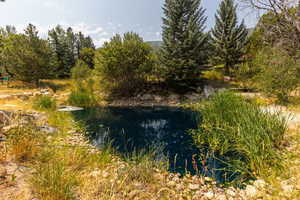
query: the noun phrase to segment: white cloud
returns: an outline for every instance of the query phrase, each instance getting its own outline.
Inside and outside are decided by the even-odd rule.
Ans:
[[[72,28],[74,32],[79,33],[77,32],[82,32],[84,35],[92,37],[96,46],[98,47],[103,46],[104,42],[109,41],[109,38],[113,35],[114,35],[111,30],[114,25],[108,26],[105,28],[97,24],[92,24],[90,25],[82,22],[74,24],[71,24],[64,21],[57,23],[65,29],[69,27],[71,27]],[[58,24],[42,25],[38,23],[32,22],[33,25],[36,26],[40,36],[44,38],[46,38],[49,30],[54,29],[57,25]],[[16,25],[16,28],[18,32],[23,33],[28,24],[20,24]]]

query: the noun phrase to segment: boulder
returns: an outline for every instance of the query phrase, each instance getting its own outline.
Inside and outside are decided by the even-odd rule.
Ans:
[[[168,100],[173,101],[179,101],[180,100],[180,96],[176,94],[171,94],[170,96],[169,94]]]
[[[140,100],[145,101],[153,100],[155,98],[151,95],[149,94],[145,94],[141,96],[140,95]]]
[[[191,101],[195,101],[201,99],[202,96],[200,94],[194,93],[191,93],[187,94],[183,97],[186,97],[184,98],[190,100]]]
[[[38,130],[46,133],[52,134],[57,132],[58,130],[58,129],[53,127],[47,126],[42,126],[38,127]]]

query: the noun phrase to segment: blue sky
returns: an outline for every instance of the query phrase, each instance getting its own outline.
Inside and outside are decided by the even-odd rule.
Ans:
[[[46,35],[48,30],[58,24],[60,24],[65,27],[71,26],[76,31],[81,31],[93,38],[97,46],[101,46],[103,42],[108,40],[116,33],[123,33],[127,31],[133,31],[139,33],[146,40],[161,40],[161,27],[162,7],[164,0],[6,0],[6,2],[0,4],[0,26],[11,25],[15,25],[19,31],[22,31],[28,23],[32,23],[38,27],[41,35]],[[202,6],[207,9],[206,14],[208,17],[207,25],[208,29],[214,24],[214,16],[220,0],[203,0]],[[256,21],[256,17],[250,14],[250,12],[245,10],[239,10],[240,19],[244,18],[248,27],[253,27]]]

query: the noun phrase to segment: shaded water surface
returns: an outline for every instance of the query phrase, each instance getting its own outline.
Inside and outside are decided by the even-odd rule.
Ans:
[[[163,154],[168,157],[170,171],[182,173],[187,171],[194,173],[195,171],[192,162],[192,156],[198,153],[197,148],[193,145],[191,136],[187,132],[188,130],[197,128],[198,122],[198,113],[192,111],[179,108],[167,107],[107,107],[103,108],[96,108],[74,112],[75,119],[80,120],[84,122],[90,137],[93,144],[100,147],[104,146],[108,141],[112,141],[112,147],[119,153],[125,155],[129,153],[141,151],[150,148],[158,150]]]

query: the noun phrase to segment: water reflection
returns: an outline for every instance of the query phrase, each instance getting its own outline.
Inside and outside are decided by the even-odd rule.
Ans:
[[[187,134],[187,130],[197,128],[198,122],[198,114],[189,110],[184,110],[179,108],[161,107],[109,107],[105,108],[95,108],[83,111],[74,112],[75,119],[79,120],[83,120],[93,144],[99,147],[106,145],[107,141],[112,141],[112,145],[120,154],[125,154],[150,148],[162,149],[162,153],[168,156],[171,171],[182,173],[188,171],[194,173],[194,169],[192,163],[192,158],[194,154],[198,154],[197,148],[193,145],[191,136]]]

